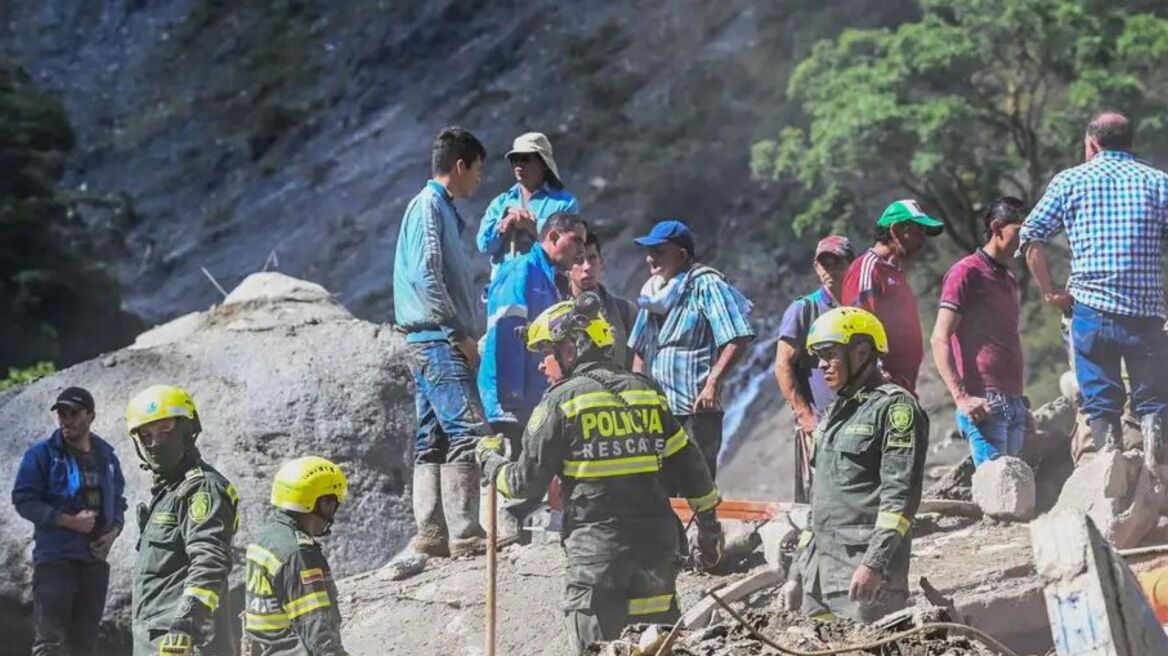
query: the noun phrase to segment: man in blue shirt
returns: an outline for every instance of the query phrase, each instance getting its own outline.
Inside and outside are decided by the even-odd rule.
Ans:
[[[1085,163],[1061,172],[1052,181],[1021,227],[1021,250],[1046,302],[1071,316],[1076,375],[1096,450],[1121,446],[1125,390],[1121,372],[1124,364],[1130,377],[1132,406],[1140,419],[1147,465],[1167,464],[1162,424],[1168,389],[1163,362],[1168,353],[1168,336],[1164,335],[1165,307],[1162,258],[1168,226],[1168,175],[1136,160],[1132,154],[1133,132],[1127,117],[1108,111],[1092,118],[1084,139]],[[1066,291],[1054,288],[1043,245],[1064,229],[1071,248],[1070,273]]]
[[[452,201],[471,196],[481,181],[485,149],[475,136],[462,128],[447,128],[439,134],[432,148],[432,178],[409,204],[402,221],[395,254],[393,296],[396,326],[407,334],[408,363],[415,379],[418,426],[415,441],[413,500],[417,534],[412,545],[417,552],[433,556],[460,555],[483,550],[485,534],[478,522],[479,472],[473,456],[478,439],[490,433],[474,381],[474,371],[479,363],[477,339],[481,332],[477,311],[479,304],[462,239],[465,224]]]
[[[490,256],[492,265],[492,278],[496,277],[500,263],[529,251],[541,232],[548,217],[559,212],[580,214],[577,198],[565,190],[549,141],[543,133],[533,132],[518,136],[506,156],[512,167],[517,182],[508,190],[494,199],[488,207],[482,219],[477,236],[477,245],[480,251]]]
[[[634,241],[646,248],[651,277],[642,289],[638,302],[640,309],[629,339],[629,347],[635,352],[634,371],[647,374],[662,387],[672,412],[702,451],[712,476],[716,473],[717,457],[721,447],[723,410],[720,396],[723,383],[755,334],[748,321],[752,304],[717,271],[695,261],[693,237],[685,223],[667,219],[655,225],[649,234]]]
[[[812,324],[821,314],[839,305],[844,278],[855,256],[853,247],[846,237],[831,235],[818,242],[813,261],[813,267],[820,282],[819,289],[792,302],[784,313],[777,342],[774,373],[780,389],[795,417],[795,502],[809,503],[812,486],[811,456],[813,452],[812,438],[819,419],[826,408],[835,398],[835,394],[827,384],[815,358],[806,350],[806,340]]]
[[[578,214],[556,213],[544,223],[540,241],[527,253],[503,264],[488,289],[488,308],[487,331],[478,383],[487,418],[493,430],[507,436],[512,445],[513,457],[517,457],[523,431],[530,415],[547,388],[546,377],[539,371],[540,355],[527,350],[522,330],[529,318],[533,318],[555,303],[570,296],[567,278],[563,275],[582,258],[587,233],[584,220]]]
[[[12,501],[18,513],[34,524],[33,577],[34,631],[33,655],[40,656],[71,654],[77,656],[94,654],[105,603],[109,579],[108,553],[124,526],[124,478],[113,447],[89,430],[95,417],[94,397],[82,387],[70,387],[61,392],[51,409],[56,413],[59,428],[47,439],[33,445],[25,452],[12,489]]]

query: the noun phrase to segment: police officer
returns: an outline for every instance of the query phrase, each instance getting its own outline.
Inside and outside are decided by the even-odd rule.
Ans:
[[[816,430],[814,464],[818,474],[814,480],[811,524],[800,540],[799,567],[793,568],[793,577],[802,576],[804,612],[816,619],[843,617],[867,623],[906,606],[911,542],[909,530],[920,501],[928,439],[928,420],[912,394],[898,385],[886,382],[877,359],[889,349],[884,328],[874,315],[862,309],[841,306],[824,313],[811,325],[806,348],[819,359],[828,386],[837,393],[837,400],[828,407]]]
[[[137,507],[140,534],[133,590],[132,626],[135,656],[187,656],[195,653],[210,656],[232,656],[235,652],[227,605],[227,580],[232,566],[231,543],[238,524],[238,497],[232,485],[215,469],[203,461],[195,444],[202,428],[193,399],[184,389],[158,384],[141,391],[130,400],[126,412],[127,425],[140,460],[154,473],[151,502]]]
[[[714,511],[721,499],[700,452],[669,411],[663,393],[649,378],[620,369],[611,359],[612,329],[600,312],[601,302],[594,293],[584,293],[574,301],[561,302],[542,312],[526,330],[527,349],[544,354],[540,369],[552,384],[527,423],[520,460],[508,464],[500,436],[482,439],[476,453],[485,473],[507,499],[541,497],[554,476],[561,476],[565,503],[562,541],[567,555],[566,611],[569,636],[575,653],[582,653],[590,642],[615,639],[629,622],[672,623],[680,616],[674,585],[681,561],[681,524],[669,505],[667,480],[679,483],[697,517],[698,536],[693,549],[698,567],[711,568],[720,558],[724,538]]]
[[[276,474],[271,491],[271,503],[279,509],[257,535],[255,542],[248,546],[245,567],[246,610],[244,616],[245,645],[244,656],[342,656],[346,654],[341,641],[341,622],[336,587],[327,561],[316,538],[328,534],[339,506],[345,499],[348,484],[345,475],[337,465],[321,457],[309,456],[286,462]]]

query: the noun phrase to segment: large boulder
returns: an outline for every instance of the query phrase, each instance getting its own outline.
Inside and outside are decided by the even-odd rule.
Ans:
[[[1114,450],[1089,454],[1083,457],[1066,483],[1054,511],[1066,510],[1088,515],[1103,535],[1117,548],[1136,547],[1156,527],[1163,504],[1163,487],[1156,475],[1144,466],[1142,453],[1133,450],[1125,452]]]
[[[996,519],[1011,521],[1028,521],[1034,517],[1036,496],[1035,478],[1033,470],[1020,458],[1005,456],[983,463],[972,476],[972,498],[985,514]]]
[[[135,539],[134,506],[149,499],[150,475],[140,468],[121,416],[128,398],[137,390],[154,383],[173,383],[187,388],[195,398],[205,430],[199,442],[203,457],[233,481],[241,496],[242,516],[235,546],[239,554],[269,514],[270,478],[283,460],[312,453],[336,460],[348,474],[350,491],[332,535],[325,539],[326,550],[339,577],[380,566],[405,544],[412,526],[409,494],[414,416],[412,381],[405,363],[404,341],[387,327],[356,319],[320,286],[273,273],[250,276],[221,305],[151,330],[130,347],[75,366],[12,393],[0,395],[0,456],[8,465],[0,469],[0,490],[11,490],[16,464],[27,447],[56,428],[49,408],[56,394],[67,385],[83,385],[93,393],[98,408],[94,431],[116,446],[128,482],[129,524],[111,553],[112,574],[109,613],[123,627],[127,617]],[[30,599],[32,526],[5,503],[0,504],[0,600]]]

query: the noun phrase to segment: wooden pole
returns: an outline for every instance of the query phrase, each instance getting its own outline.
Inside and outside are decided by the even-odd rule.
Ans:
[[[495,656],[496,634],[496,593],[497,571],[497,498],[495,481],[491,480],[488,487],[487,514],[487,571],[486,612],[486,656]]]

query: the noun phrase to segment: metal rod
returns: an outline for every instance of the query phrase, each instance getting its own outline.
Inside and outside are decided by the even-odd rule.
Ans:
[[[496,636],[496,594],[497,572],[497,499],[495,482],[491,480],[488,486],[487,515],[487,571],[486,612],[486,656],[495,656]]]
[[[1168,553],[1168,544],[1161,544],[1135,548],[1116,550],[1121,557],[1128,557],[1164,553]]]

